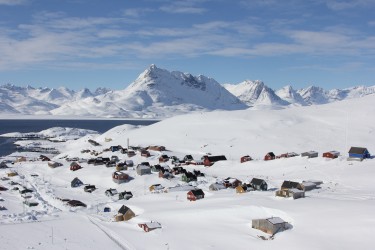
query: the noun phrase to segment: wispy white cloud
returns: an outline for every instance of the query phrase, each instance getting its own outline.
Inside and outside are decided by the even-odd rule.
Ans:
[[[327,7],[333,10],[337,11],[355,8],[360,7],[366,7],[370,6],[374,7],[375,5],[375,1],[371,0],[330,0],[325,2],[327,6]]]
[[[26,0],[0,0],[0,5],[10,5],[8,6],[22,5],[26,4],[30,1]]]
[[[173,1],[160,7],[160,10],[165,12],[177,14],[200,14],[206,12],[206,8],[199,7],[196,5],[202,1]]]

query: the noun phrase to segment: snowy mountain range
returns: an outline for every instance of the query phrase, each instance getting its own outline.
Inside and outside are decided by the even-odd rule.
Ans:
[[[257,109],[278,109],[293,106],[300,106],[324,104],[347,99],[356,98],[375,93],[375,86],[361,86],[344,89],[325,90],[319,87],[311,86],[305,89],[295,90],[289,85],[275,92],[261,81],[253,81],[247,80],[237,84],[220,84],[213,79],[202,75],[195,76],[177,71],[168,71],[152,65],[140,74],[138,78],[125,89],[112,91],[105,88],[98,88],[94,93],[86,88],[79,91],[74,91],[63,87],[56,89],[45,88],[21,87],[8,84],[0,86],[0,115],[22,114],[31,115],[57,115],[91,117],[151,118],[158,119],[196,111]]]

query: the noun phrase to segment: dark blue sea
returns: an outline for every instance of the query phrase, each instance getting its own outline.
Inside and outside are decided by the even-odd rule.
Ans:
[[[36,120],[38,119],[32,120],[14,119],[10,120],[6,119],[0,119],[0,135],[5,133],[18,132],[24,133],[33,132],[38,132],[49,128],[56,127],[66,127],[95,130],[100,133],[103,133],[116,126],[125,124],[136,125],[141,125],[145,126],[150,125],[157,122],[156,120]],[[0,157],[3,156],[8,155],[15,151],[14,139],[2,137],[0,136]]]

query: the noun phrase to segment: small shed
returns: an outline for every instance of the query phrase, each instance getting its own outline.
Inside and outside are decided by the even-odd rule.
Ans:
[[[76,177],[71,181],[71,186],[72,188],[81,186],[82,184],[83,186],[83,182],[79,179]]]
[[[244,155],[246,156],[242,156],[240,159],[240,162],[243,163],[249,161],[253,160],[252,159],[249,155]]]
[[[124,221],[127,221],[135,217],[135,213],[128,207],[124,205],[122,205],[120,209],[118,211],[118,215],[121,215],[122,216]]]
[[[163,190],[165,188],[160,184],[154,184],[150,186],[149,189],[150,192],[159,192]]]
[[[294,199],[304,198],[305,196],[305,191],[293,188],[289,189],[285,189],[277,190],[275,194],[276,196],[288,198],[292,197]]]
[[[123,191],[125,192],[120,192],[119,195],[119,200],[125,199],[123,200],[128,200],[133,197],[133,196],[132,192],[128,191]]]
[[[71,171],[75,171],[81,169],[82,167],[76,162],[72,162],[70,165],[70,169]]]
[[[309,152],[305,152],[301,154],[302,157],[313,158],[319,157],[318,156],[318,152],[314,151],[307,151]]]
[[[212,156],[206,155],[202,157],[204,167],[205,166],[212,166],[215,162],[219,161],[223,161],[227,160],[225,156],[224,155]]]
[[[91,193],[96,190],[96,186],[95,185],[91,185],[89,184],[85,186],[84,189],[85,192]]]
[[[202,189],[197,189],[193,190],[190,190],[187,194],[187,199],[190,201],[195,201],[201,199],[203,199],[205,195]]]
[[[62,163],[51,161],[49,161],[48,164],[49,167],[54,168],[64,165]]]
[[[349,157],[348,160],[353,160],[351,159],[358,160],[362,160],[367,158],[371,158],[371,156],[367,148],[359,147],[351,147],[348,153],[349,153]]]
[[[160,228],[162,228],[161,224],[159,222],[155,222],[151,221],[152,222],[140,223],[137,225],[144,230],[146,232],[147,232]]]
[[[116,170],[119,171],[123,170],[127,170],[127,166],[125,162],[120,162],[116,164]]]
[[[254,189],[255,190],[267,191],[268,187],[268,186],[265,180],[256,178],[253,178],[250,183],[251,185]]]
[[[333,159],[338,158],[338,156],[341,154],[337,151],[331,151],[327,152],[324,152],[322,156],[325,158],[329,158]]]
[[[317,188],[317,184],[313,182],[309,181],[304,181],[301,183],[303,187],[304,192],[305,191],[310,191]]]
[[[117,189],[113,189],[111,188],[107,190],[106,189],[105,194],[108,196],[113,196],[117,194],[118,194],[118,193]]]
[[[217,183],[213,183],[209,186],[209,190],[212,191],[217,191],[222,189],[226,189],[226,188],[223,183],[221,183],[215,182]]]
[[[129,181],[129,175],[123,172],[119,171],[115,171],[112,175],[112,179],[114,182],[119,184],[122,183]]]
[[[273,152],[269,152],[264,156],[264,160],[266,161],[270,160],[274,160],[276,158],[274,153]]]
[[[151,174],[151,168],[148,166],[141,164],[139,164],[138,166],[137,164],[136,171],[138,175],[142,175]]]
[[[288,223],[278,217],[270,217],[272,218],[262,219],[256,219],[252,220],[252,228],[257,229],[269,234],[274,235],[279,232],[283,231],[287,229]]]

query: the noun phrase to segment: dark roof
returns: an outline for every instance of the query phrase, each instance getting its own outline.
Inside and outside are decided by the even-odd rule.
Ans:
[[[124,214],[124,215],[129,211],[131,211],[131,209],[124,205],[118,210],[118,213]]]
[[[83,185],[83,182],[79,179],[76,177],[72,180],[71,184],[78,183],[82,183]]]
[[[266,154],[272,157],[275,157],[275,154],[272,152],[269,152]]]
[[[286,188],[290,189],[295,188],[299,189],[297,188],[301,185],[297,182],[289,181],[284,181],[282,185],[282,188]]]
[[[83,202],[76,200],[71,200],[67,202],[67,204],[73,207],[79,206],[86,207],[86,203],[85,205]]]
[[[197,189],[195,190],[191,190],[191,191],[194,195],[195,196],[205,195],[204,194],[204,193],[202,189]]]
[[[255,185],[260,185],[264,182],[265,182],[263,179],[253,178],[250,183],[254,184]]]
[[[227,160],[225,156],[223,155],[219,155],[217,156],[206,156],[206,157],[210,162],[214,162],[223,160]]]
[[[348,153],[353,154],[365,154],[367,150],[366,148],[358,147],[351,147]]]

